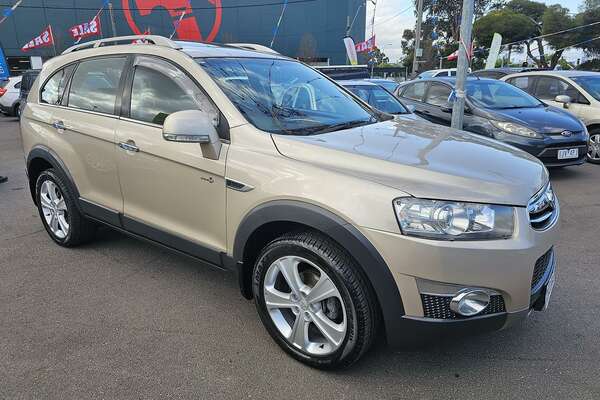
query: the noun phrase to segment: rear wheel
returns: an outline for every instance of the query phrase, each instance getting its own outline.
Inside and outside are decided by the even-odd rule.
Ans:
[[[588,162],[596,164],[600,164],[600,129],[596,128],[590,132],[590,136],[588,149],[587,158]]]
[[[265,327],[277,343],[287,352],[297,360],[318,368],[332,368],[349,366],[360,358],[370,346],[376,331],[377,311],[373,294],[354,261],[342,248],[330,239],[315,232],[303,232],[283,236],[268,244],[259,257],[253,275],[253,289],[257,310]]]
[[[19,117],[20,115],[20,105],[21,104],[17,103],[13,106],[10,116],[16,117]]]
[[[89,241],[93,236],[95,232],[95,224],[84,217],[79,211],[75,203],[76,199],[68,185],[62,177],[52,168],[41,173],[36,182],[36,195],[39,214],[46,230],[52,239],[58,244],[62,246],[69,247],[75,246]]]

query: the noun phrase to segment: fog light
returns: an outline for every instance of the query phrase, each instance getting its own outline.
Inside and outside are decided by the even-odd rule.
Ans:
[[[488,305],[490,301],[490,295],[486,292],[482,290],[466,290],[459,293],[454,297],[452,299],[450,305],[450,309],[456,313],[466,317],[476,315],[483,311]]]

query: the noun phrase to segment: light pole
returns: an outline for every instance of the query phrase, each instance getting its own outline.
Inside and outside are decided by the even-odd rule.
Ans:
[[[460,37],[455,93],[452,113],[451,126],[456,129],[462,129],[463,125],[465,100],[465,85],[469,64],[470,53],[472,53],[471,37],[473,24],[474,0],[464,0],[463,5],[461,22]]]
[[[417,17],[415,33],[415,43],[413,59],[412,74],[415,75],[418,70],[418,63],[419,63],[418,59],[422,54],[422,50],[420,47],[421,43],[421,29],[423,13],[423,0],[418,0],[417,9]]]

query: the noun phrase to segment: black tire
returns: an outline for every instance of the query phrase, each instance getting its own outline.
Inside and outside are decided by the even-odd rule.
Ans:
[[[15,117],[19,117],[19,107],[20,107],[19,103],[16,103],[13,107],[11,111],[10,116]]]
[[[591,137],[595,135],[600,135],[600,128],[594,128],[596,129],[592,129],[589,133],[590,137],[590,144],[589,144],[591,147]],[[600,164],[600,159],[593,159],[588,156],[586,156],[588,162],[594,164]]]
[[[294,358],[310,366],[322,369],[345,368],[356,362],[371,346],[377,331],[379,316],[379,310],[373,291],[354,260],[347,252],[334,241],[318,232],[304,231],[284,235],[269,243],[260,254],[255,265],[253,275],[253,292],[258,313],[266,329],[280,347]],[[339,348],[331,354],[320,356],[308,353],[292,345],[278,330],[268,312],[265,303],[263,288],[267,270],[273,262],[284,256],[296,256],[304,258],[321,268],[331,279],[341,295],[346,312],[346,334]]]
[[[94,236],[96,229],[96,225],[81,214],[76,203],[76,199],[70,186],[64,178],[53,169],[49,169],[42,172],[39,176],[36,182],[36,200],[40,217],[45,228],[51,238],[58,244],[65,247],[73,247],[90,241]],[[42,209],[41,192],[42,185],[47,181],[52,181],[60,191],[60,194],[64,200],[67,210],[65,218],[69,225],[68,234],[63,238],[56,235],[51,229],[47,222]]]

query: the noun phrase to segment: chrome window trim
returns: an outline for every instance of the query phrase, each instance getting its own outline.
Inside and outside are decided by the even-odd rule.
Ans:
[[[58,105],[51,104],[38,102],[37,104],[41,106],[47,107],[60,108],[58,109],[70,110],[95,115],[107,117],[115,119],[119,119],[119,116],[112,114],[105,113],[88,110],[82,109],[77,108],[73,107]]]

